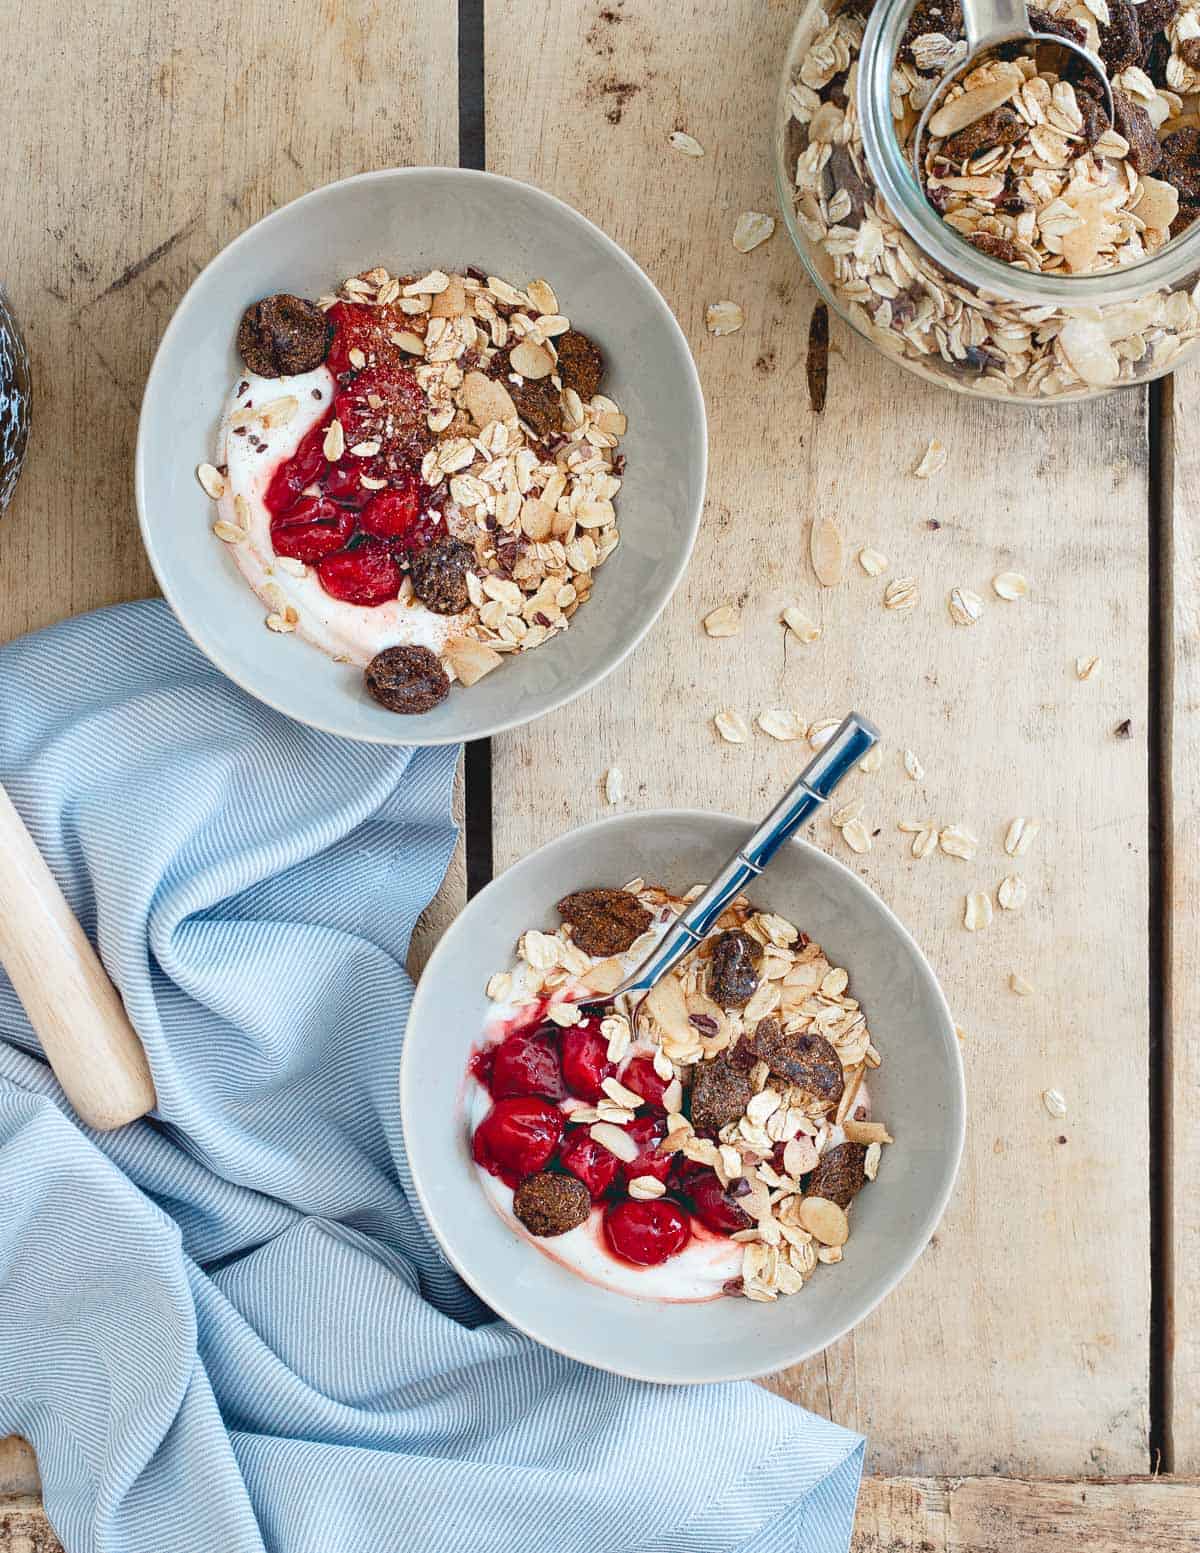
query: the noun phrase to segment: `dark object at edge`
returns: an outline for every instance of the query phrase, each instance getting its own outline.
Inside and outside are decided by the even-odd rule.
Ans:
[[[27,448],[32,410],[32,381],[30,364],[24,341],[6,293],[0,285],[0,514],[4,511],[13,494]]]

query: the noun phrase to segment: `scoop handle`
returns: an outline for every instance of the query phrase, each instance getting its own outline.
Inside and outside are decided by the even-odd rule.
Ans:
[[[98,1130],[111,1130],[141,1116],[154,1107],[156,1095],[145,1052],[116,991],[8,795],[0,785],[0,959],[61,1086],[82,1121]]]
[[[1033,32],[1026,0],[962,0],[964,24],[970,54],[974,54],[993,43],[1029,35]]]

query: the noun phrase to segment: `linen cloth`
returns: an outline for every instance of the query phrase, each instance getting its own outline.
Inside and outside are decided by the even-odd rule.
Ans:
[[[334,1553],[344,1549],[495,1553],[823,1553],[848,1547],[863,1441],[749,1384],[672,1388],[627,1382],[556,1356],[495,1319],[443,1261],[412,1193],[399,1122],[397,1068],[412,988],[403,966],[413,924],[439,884],[455,841],[450,805],[455,749],[399,750],[347,743],[295,724],[248,698],[207,663],[158,602],[86,615],[0,649],[0,775],[120,989],[149,1054],[160,1103],[154,1118],[104,1136],[79,1125],[40,1055],[19,1003],[0,972],[0,1433],[21,1432],[37,1449],[47,1513],[69,1553]]]

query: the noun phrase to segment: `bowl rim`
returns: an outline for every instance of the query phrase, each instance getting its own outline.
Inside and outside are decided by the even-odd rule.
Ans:
[[[699,373],[690,344],[675,313],[653,280],[631,255],[595,223],[561,198],[525,181],[477,169],[423,164],[370,170],[321,185],[268,212],[220,248],[193,279],[177,303],[157,345],[143,386],[134,455],[134,493],[141,539],[156,580],[175,617],[198,649],[241,690],[281,715],[331,735],[383,746],[443,746],[496,736],[553,714],[590,690],[619,667],[648,634],[675,593],[691,561],[706,501],[709,445],[707,415]],[[399,728],[395,734],[350,731],[332,721],[298,714],[255,687],[231,662],[219,637],[212,639],[193,622],[165,577],[165,565],[156,548],[149,512],[148,467],[150,461],[146,409],[149,393],[171,352],[175,336],[201,282],[285,214],[349,185],[400,181],[432,173],[530,191],[559,215],[582,226],[612,260],[625,266],[645,284],[660,310],[669,334],[673,332],[686,364],[682,389],[698,422],[699,487],[692,511],[687,515],[680,554],[664,581],[658,601],[623,639],[610,660],[580,677],[536,713],[501,718],[458,733],[422,736],[418,728]]]
[[[524,868],[569,836],[576,841],[633,821],[646,826],[681,820],[726,823],[752,830],[754,823],[723,811],[657,808],[609,816],[555,836],[512,864],[469,900],[438,941],[416,985],[405,1028],[398,1077],[401,1124],[409,1173],[426,1221],[450,1265],[485,1304],[518,1331],[568,1358],[625,1378],[659,1384],[705,1384],[762,1378],[801,1362],[830,1347],[869,1316],[897,1288],[927,1248],[949,1202],[958,1177],[966,1136],[967,1099],[963,1058],[951,1010],[936,974],[917,942],[885,900],[846,864],[801,836],[792,837],[784,846],[818,857],[831,867],[848,889],[884,912],[886,923],[912,957],[942,1017],[944,1043],[951,1056],[950,1102],[956,1122],[939,1189],[927,1203],[913,1239],[913,1247],[892,1267],[864,1308],[817,1345],[800,1345],[784,1365],[731,1365],[698,1380],[650,1368],[634,1368],[603,1362],[571,1346],[548,1342],[537,1329],[538,1321],[520,1318],[510,1310],[504,1291],[489,1290],[467,1272],[443,1234],[418,1162],[408,1145],[410,1032],[432,993],[431,971],[442,956],[450,954],[449,940],[466,916],[486,909],[514,872]]]

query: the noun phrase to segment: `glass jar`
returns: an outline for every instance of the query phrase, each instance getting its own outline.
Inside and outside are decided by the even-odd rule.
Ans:
[[[947,387],[986,398],[1036,403],[1089,397],[1161,376],[1187,359],[1200,337],[1200,220],[1148,257],[1104,272],[1079,275],[1034,272],[990,256],[968,242],[928,203],[897,132],[900,104],[893,98],[893,69],[915,0],[834,1],[807,0],[785,62],[777,119],[775,152],[780,201],[791,237],[822,295],[859,333],[908,370]],[[928,71],[929,92],[947,64],[941,62]]]

